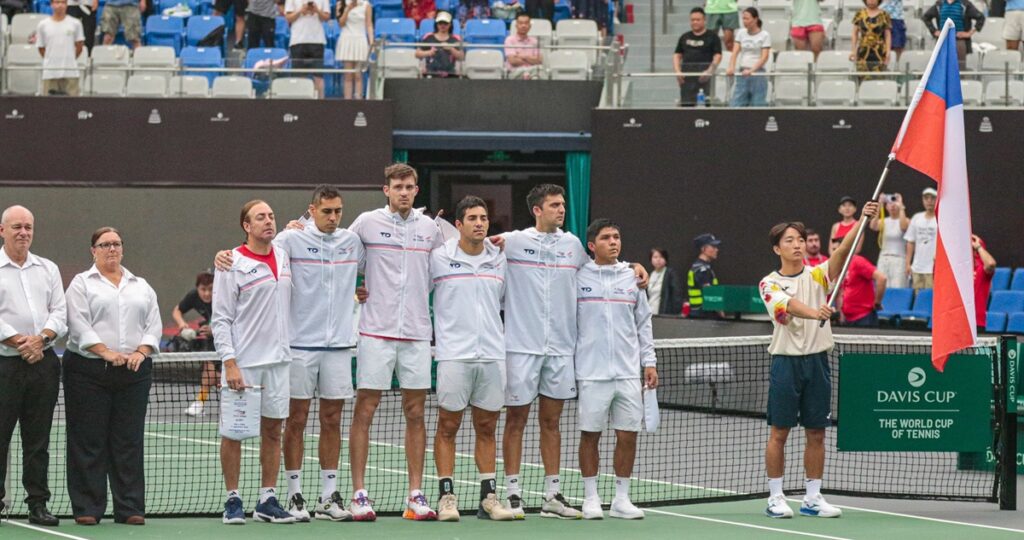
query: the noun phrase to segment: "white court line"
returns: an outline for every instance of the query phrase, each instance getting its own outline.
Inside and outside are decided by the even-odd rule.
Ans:
[[[70,540],[88,540],[88,539],[56,531],[46,528],[8,520],[4,523],[8,525],[12,525],[60,537],[66,538]]]
[[[755,529],[769,531],[784,534],[789,534],[834,540],[850,540],[843,537],[830,536],[806,532],[789,530],[751,524],[693,515],[677,513],[654,509],[646,508],[644,511],[677,517],[715,523]]]
[[[1024,533],[1024,529],[1018,529],[966,522],[942,519],[923,516],[872,509],[845,505],[832,505],[838,507],[858,511],[914,519],[929,521],[947,524],[981,528],[1018,533]],[[802,502],[801,499],[790,498],[789,500],[795,502]]]

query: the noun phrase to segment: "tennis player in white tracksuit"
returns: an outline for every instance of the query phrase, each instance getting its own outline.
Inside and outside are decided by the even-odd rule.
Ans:
[[[461,236],[449,240],[431,253],[430,269],[434,293],[434,325],[435,329],[439,415],[434,451],[440,493],[439,520],[456,521],[459,517],[454,490],[455,442],[465,409],[471,406],[476,442],[477,464],[481,483],[478,516],[483,519],[512,520],[514,514],[500,505],[495,493],[496,445],[495,430],[500,411],[505,402],[504,370],[505,348],[501,311],[505,290],[506,257],[501,250],[485,240],[489,223],[486,204],[480,197],[467,196],[458,203],[455,213],[456,224]]]
[[[575,371],[579,386],[580,464],[585,488],[584,519],[601,519],[603,515],[597,488],[599,464],[598,442],[609,421],[616,434],[615,458],[616,494],[609,513],[613,517],[636,519],[644,517],[644,513],[630,502],[628,492],[636,451],[636,440],[643,416],[642,385],[657,387],[657,377],[650,308],[645,293],[636,285],[636,276],[628,264],[617,261],[621,246],[619,227],[608,219],[594,220],[587,230],[588,246],[595,255],[594,261],[588,263],[578,272],[576,285],[578,337],[575,355]]]

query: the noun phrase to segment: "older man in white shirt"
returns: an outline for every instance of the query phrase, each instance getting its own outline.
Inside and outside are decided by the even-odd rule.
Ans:
[[[49,456],[48,449],[53,413],[59,391],[60,365],[51,343],[67,332],[65,296],[59,270],[55,264],[30,252],[34,231],[34,217],[28,209],[20,206],[6,208],[0,218],[0,234],[4,242],[0,255],[0,455],[7,455],[16,423],[20,422],[24,457],[24,472],[22,481],[26,491],[30,523],[55,527],[59,522],[45,507],[51,495],[47,483]],[[0,512],[4,507],[7,460],[0,461]]]

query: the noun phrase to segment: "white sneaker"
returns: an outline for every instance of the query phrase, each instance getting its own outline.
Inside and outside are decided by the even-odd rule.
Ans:
[[[793,517],[793,512],[788,504],[784,495],[776,495],[768,498],[768,505],[764,513],[769,517],[774,518],[789,518]]]
[[[444,522],[456,522],[460,520],[460,515],[458,509],[458,504],[456,496],[450,493],[441,497],[439,505],[438,516],[438,520]]]
[[[557,493],[550,498],[545,496],[540,515],[542,517],[565,519],[582,519],[582,513],[569,505],[561,493]]]
[[[813,517],[833,518],[840,517],[842,513],[841,509],[831,505],[826,501],[820,493],[813,497],[804,497],[799,511],[801,515]]]
[[[511,521],[515,519],[513,513],[509,510],[505,508],[494,493],[489,493],[479,504],[477,516],[480,519],[500,521]]]
[[[599,497],[591,497],[585,499],[582,506],[583,519],[594,520],[603,519],[604,515],[603,514],[602,503]]]
[[[366,496],[360,494],[352,499],[350,507],[350,513],[352,514],[354,521],[376,521],[376,514],[372,507],[373,501]]]
[[[406,503],[406,509],[404,510],[403,517],[405,519],[417,521],[432,521],[437,519],[437,515],[435,511],[429,507],[428,500],[421,494],[408,497]]]
[[[643,519],[645,515],[644,511],[636,507],[628,498],[622,497],[615,497],[611,503],[609,515],[614,518],[627,519]]]
[[[518,495],[511,495],[504,500],[504,507],[511,512],[516,520],[525,520],[525,513],[522,504],[522,498]]]
[[[196,417],[203,416],[205,407],[204,403],[200,401],[194,401],[185,409],[184,413],[189,416]]]
[[[343,521],[353,521],[353,514],[343,508],[344,502],[339,492],[335,491],[331,495],[325,502],[321,496],[318,500],[314,513],[315,518],[319,520],[326,520],[338,522]]]

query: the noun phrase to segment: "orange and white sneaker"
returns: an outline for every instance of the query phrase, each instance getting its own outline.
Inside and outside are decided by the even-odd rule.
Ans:
[[[365,491],[360,490],[353,498],[350,505],[350,510],[353,521],[367,521],[371,522],[376,520],[376,515],[372,507],[373,501],[370,499]]]
[[[406,505],[403,515],[404,519],[419,521],[433,521],[437,519],[437,514],[434,510],[430,508],[428,502],[422,492],[418,491],[407,498]]]

